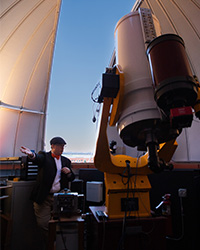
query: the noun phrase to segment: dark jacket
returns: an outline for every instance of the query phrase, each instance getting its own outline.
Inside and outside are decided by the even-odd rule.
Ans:
[[[35,157],[32,161],[33,163],[38,165],[38,173],[35,187],[33,189],[31,195],[31,200],[39,204],[41,204],[45,199],[49,193],[56,175],[57,169],[55,161],[51,154],[51,152],[48,152],[40,151]],[[63,156],[61,156],[61,160],[62,168],[64,167],[68,167],[71,171],[71,173],[67,174],[65,174],[61,172],[61,181],[60,179],[61,190],[65,188],[68,188],[68,183],[69,181],[73,181],[75,178],[74,174],[71,169],[71,161],[67,158]]]

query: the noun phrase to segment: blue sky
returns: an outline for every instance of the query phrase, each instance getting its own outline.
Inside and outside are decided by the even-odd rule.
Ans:
[[[68,144],[66,150],[68,152],[94,152],[96,142],[97,126],[92,122],[93,114],[93,103],[91,99],[91,93],[98,81],[101,81],[101,76],[105,69],[108,65],[114,48],[114,30],[116,25],[120,18],[130,12],[134,4],[135,0],[62,0],[61,9],[56,39],[52,68],[50,84],[50,89],[48,102],[45,143],[47,151],[49,148],[49,140],[55,136],[61,136],[66,139]]]

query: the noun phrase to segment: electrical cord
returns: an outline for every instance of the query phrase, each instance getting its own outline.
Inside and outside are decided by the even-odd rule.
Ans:
[[[100,103],[93,103],[93,108],[92,106],[93,114],[93,118],[92,119],[93,123],[97,122],[99,118],[100,109],[101,105]],[[94,104],[95,105],[97,105],[95,110]]]
[[[102,250],[104,250],[105,242],[105,219],[103,216],[103,233],[102,246]]]
[[[130,170],[130,163],[127,159],[126,163],[126,167],[124,171],[123,170],[122,179],[122,183],[125,185],[127,185],[127,192],[126,203],[124,216],[123,220],[122,231],[122,235],[119,244],[118,248],[119,250],[123,250],[124,248],[124,239],[126,231],[127,211],[128,213],[128,202],[130,190],[130,183],[132,189],[132,185],[131,178],[133,175]],[[138,158],[140,157],[137,157],[136,170],[135,178],[134,183],[134,191],[136,188],[137,173],[138,165]],[[125,183],[124,179],[126,176],[127,180]],[[132,211],[129,211],[129,217],[131,212]],[[133,193],[133,198],[134,196],[134,194],[135,190]],[[127,172],[127,175],[124,174]]]
[[[60,212],[58,215],[58,222],[60,230],[61,236],[63,243],[64,246],[64,250],[68,250],[66,246],[66,245],[63,233],[61,223],[60,216]]]
[[[181,234],[178,238],[174,238],[172,237],[166,236],[166,240],[167,239],[175,241],[178,241],[182,239],[183,239],[184,235],[184,219],[183,208],[182,197],[180,197],[180,202],[181,216]]]
[[[123,220],[122,231],[122,235],[119,242],[118,246],[118,250],[124,250],[124,240],[126,232],[127,213],[128,211],[128,201],[130,193],[130,188],[132,191],[132,183],[131,178],[133,175],[132,173],[131,175],[129,161],[128,161],[126,162],[127,166],[123,172],[121,176],[122,176],[122,183],[125,185],[127,185],[127,195],[126,199],[127,199],[124,216]],[[137,192],[140,197],[140,193],[136,191],[137,173],[138,167],[138,159],[139,159],[141,155],[140,156],[138,155],[137,159],[136,168],[136,172],[134,175],[135,177],[133,181],[134,185],[133,191],[132,193],[134,198],[136,192]],[[155,226],[154,224],[153,226],[149,232],[142,232],[139,234],[144,235],[146,235],[148,238],[149,236],[149,235],[153,230]],[[146,207],[141,198],[140,199],[146,211],[148,211]],[[127,178],[126,182],[125,180],[124,182],[124,178]],[[129,217],[131,213],[131,211],[130,210],[129,213]],[[125,175],[126,173],[127,171],[127,175]],[[139,213],[138,216],[139,218]]]
[[[130,170],[130,161],[127,160],[126,163],[126,167],[122,175],[122,183],[125,185],[127,185],[127,192],[126,203],[124,215],[122,229],[122,235],[119,242],[118,246],[118,250],[124,250],[124,239],[126,231],[126,223],[128,207],[128,201],[130,189],[129,187],[131,175]],[[127,180],[125,183],[124,180],[125,174],[127,172]]]
[[[143,206],[147,213],[148,211],[148,210],[143,201],[141,197],[140,192],[139,193],[136,189],[136,185],[137,179],[138,173],[137,175],[138,166],[139,160],[138,162],[139,158],[145,153],[141,153],[143,154],[137,155],[136,170],[134,182],[133,195],[133,199],[135,195],[135,193],[137,193],[139,198],[140,198],[140,202],[141,202]],[[139,213],[137,210],[138,217],[139,219]]]
[[[98,103],[98,101],[99,97],[94,98],[94,96],[93,98],[94,93],[99,86],[100,86],[100,82],[98,82],[93,90],[91,94],[91,98],[93,102]]]

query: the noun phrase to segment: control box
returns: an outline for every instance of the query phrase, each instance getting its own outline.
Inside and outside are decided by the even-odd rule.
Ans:
[[[69,192],[67,193],[55,193],[54,195],[53,212],[54,214],[67,213],[79,213],[83,212],[84,206],[84,196],[83,194],[79,194],[75,192]]]
[[[92,202],[99,202],[103,201],[103,182],[95,181],[88,181],[86,184],[86,200]]]

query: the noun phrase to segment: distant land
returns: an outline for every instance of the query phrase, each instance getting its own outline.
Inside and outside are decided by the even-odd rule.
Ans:
[[[94,154],[90,152],[86,153],[88,152],[63,152],[63,155],[70,159],[72,163],[92,163],[94,162],[93,157],[94,159]]]

